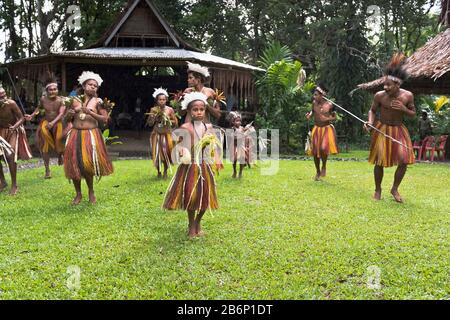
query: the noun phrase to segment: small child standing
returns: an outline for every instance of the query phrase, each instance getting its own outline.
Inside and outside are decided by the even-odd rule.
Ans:
[[[170,210],[186,210],[188,213],[188,235],[190,239],[203,235],[201,228],[201,220],[206,210],[211,209],[213,210],[218,208],[218,201],[216,191],[216,186],[213,169],[213,163],[207,160],[214,159],[213,152],[207,152],[221,146],[213,132],[212,124],[205,124],[205,114],[207,103],[207,97],[203,94],[198,92],[194,92],[185,95],[182,105],[182,109],[187,111],[191,117],[192,121],[187,122],[179,128],[184,131],[184,137],[178,140],[179,145],[175,148],[181,158],[181,162],[170,184],[163,203],[163,208]]]
[[[153,163],[158,172],[158,178],[167,179],[167,169],[173,164],[173,160],[171,157],[173,147],[172,132],[172,128],[176,127],[178,123],[174,110],[170,107],[166,105],[169,97],[167,91],[161,88],[155,90],[153,96],[157,105],[151,109],[147,122],[148,126],[154,126],[150,139]],[[163,175],[161,173],[161,166],[165,167]]]
[[[242,171],[246,164],[247,153],[245,139],[245,132],[242,126],[242,120],[241,115],[237,112],[230,112],[228,119],[232,127],[232,133],[227,135],[227,142],[229,153],[230,160],[233,164],[233,173],[232,178],[237,178],[237,162],[239,162],[239,173],[238,178],[241,179],[242,177]]]

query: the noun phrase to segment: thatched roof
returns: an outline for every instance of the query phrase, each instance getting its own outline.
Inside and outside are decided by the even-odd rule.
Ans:
[[[404,87],[416,93],[427,93],[450,94],[450,28],[431,39],[406,60],[405,67],[411,77],[405,82]],[[375,92],[381,90],[383,85],[383,77],[371,82],[358,85],[359,89]]]

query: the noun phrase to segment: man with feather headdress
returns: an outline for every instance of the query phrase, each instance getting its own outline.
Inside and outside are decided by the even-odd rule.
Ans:
[[[412,118],[416,115],[416,111],[414,103],[414,97],[411,92],[400,88],[403,82],[409,77],[403,66],[407,58],[401,53],[397,53],[392,58],[390,62],[385,69],[384,90],[376,93],[371,107],[369,111],[367,124],[364,126],[367,131],[371,130],[369,124],[377,128],[377,129],[395,139],[395,141],[378,132],[373,129],[370,149],[369,162],[375,165],[374,171],[375,187],[375,192],[373,197],[376,201],[381,199],[381,185],[383,178],[385,167],[398,166],[395,173],[394,182],[390,191],[396,202],[402,203],[403,200],[399,193],[398,188],[404,177],[407,169],[407,165],[414,164],[415,160],[411,141],[408,130],[403,124],[403,118],[405,115]],[[380,115],[379,120],[375,120],[378,110]]]

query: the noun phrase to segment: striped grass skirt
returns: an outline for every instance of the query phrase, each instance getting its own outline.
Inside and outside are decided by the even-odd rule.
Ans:
[[[404,125],[398,126],[392,126],[383,124],[379,121],[375,126],[377,129],[399,141],[410,148],[408,149],[386,137],[379,132],[373,131],[371,141],[370,153],[369,158],[369,162],[375,165],[385,167],[390,167],[401,164],[415,164],[415,159],[412,145],[408,130]]]
[[[335,129],[333,125],[322,126],[324,127],[315,126],[313,127],[311,137],[311,142],[312,146],[311,150],[308,155],[313,156],[319,158],[323,156],[327,156],[331,154],[337,154],[338,150],[336,134]]]
[[[218,202],[216,190],[216,185],[213,171],[210,165],[204,162],[201,164],[180,164],[176,173],[171,182],[165,197],[163,205],[163,209],[174,210],[201,211],[205,211],[209,209],[213,210],[218,208]]]
[[[173,164],[173,159],[172,161],[171,155],[174,145],[172,137],[170,132],[166,133],[158,133],[155,131],[153,131],[150,138],[151,143],[152,155],[153,163],[156,168],[161,171],[162,163],[169,167]]]
[[[82,130],[72,128],[68,135],[66,143],[66,148],[64,154],[64,169],[66,177],[73,180],[80,180],[84,177],[90,177],[95,176],[99,179],[103,176],[107,176],[113,173],[113,165],[109,159],[101,132],[98,128]]]
[[[47,129],[48,120],[42,120],[39,125],[36,134],[37,140],[37,144],[41,153],[47,153],[51,150],[53,150],[60,154],[64,152],[63,129],[63,125],[60,120],[51,130]]]
[[[26,132],[23,126],[21,126],[15,130],[12,130],[8,128],[0,128],[0,135],[10,146],[14,152],[15,162],[18,160],[28,160],[32,158],[32,154],[28,142],[26,135]]]

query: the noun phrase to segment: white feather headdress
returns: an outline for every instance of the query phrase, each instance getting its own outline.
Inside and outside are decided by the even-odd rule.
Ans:
[[[192,63],[191,62],[187,62],[188,66],[188,72],[196,72],[202,75],[206,78],[208,78],[210,75],[209,71],[207,67],[202,67],[201,65]]]
[[[182,110],[187,110],[188,107],[191,102],[199,100],[204,102],[206,106],[207,102],[207,96],[200,92],[193,92],[185,95],[183,101],[181,102],[182,108]]]
[[[168,92],[166,91],[168,90],[166,90],[161,87],[161,88],[154,89],[153,98],[155,98],[155,99],[161,94],[165,95],[168,99],[169,95]]]
[[[91,71],[84,71],[80,76],[78,79],[79,84],[83,85],[87,80],[95,80],[97,83],[99,87],[100,87],[103,81],[99,74],[97,74]]]
[[[228,116],[228,120],[229,122],[233,122],[237,117],[242,118],[241,114],[240,113],[235,111],[231,111]]]

